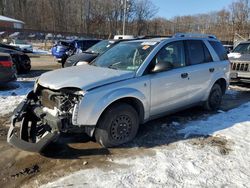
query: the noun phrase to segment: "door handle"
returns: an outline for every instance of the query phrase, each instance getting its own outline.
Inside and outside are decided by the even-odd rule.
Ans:
[[[181,76],[183,78],[187,78],[188,77],[188,73],[182,73]]]
[[[215,71],[215,69],[213,68],[209,68],[209,72],[211,72],[211,73]]]

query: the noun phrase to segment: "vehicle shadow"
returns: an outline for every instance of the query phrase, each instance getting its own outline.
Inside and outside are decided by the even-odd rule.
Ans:
[[[75,148],[70,146],[70,144],[77,143],[88,143],[93,140],[85,134],[80,133],[82,134],[61,134],[57,142],[54,142],[48,145],[40,154],[41,154],[46,157],[50,158],[63,159],[77,159],[84,156],[90,156],[105,155],[109,155],[110,153],[108,149],[107,148],[95,147],[89,147],[82,149],[82,147],[80,148]]]
[[[42,155],[50,158],[63,159],[75,159],[83,156],[102,155],[106,155],[110,154],[112,150],[126,149],[135,148],[152,148],[161,146],[165,145],[166,146],[172,143],[184,140],[190,140],[195,138],[199,138],[203,139],[208,137],[215,132],[221,130],[228,128],[232,126],[236,123],[247,121],[248,117],[242,116],[242,117],[228,122],[216,115],[220,113],[225,114],[225,112],[221,111],[217,112],[209,113],[200,107],[196,107],[186,110],[167,116],[154,120],[148,122],[140,126],[138,133],[136,137],[132,142],[110,149],[101,148],[96,146],[92,147],[89,146],[89,142],[92,141],[89,137],[80,134],[80,139],[75,136],[76,135],[71,135],[65,140],[62,139],[56,143],[50,145],[47,149],[43,151]],[[213,121],[211,125],[203,125],[201,122],[210,118],[211,115],[215,115]],[[82,143],[82,148],[80,149],[73,148],[68,144],[72,143]],[[180,131],[186,128],[190,129],[187,133],[183,133]],[[227,119],[226,114],[224,118]],[[241,103],[237,104],[241,106]],[[85,149],[84,144],[86,147]]]

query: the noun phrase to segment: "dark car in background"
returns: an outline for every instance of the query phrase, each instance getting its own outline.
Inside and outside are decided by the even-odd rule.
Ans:
[[[11,56],[7,53],[0,53],[0,84],[4,84],[8,82],[16,80],[16,72],[15,65],[12,61]]]
[[[103,40],[94,45],[85,51],[81,53],[73,55],[68,58],[65,63],[65,67],[75,66],[78,65],[90,63],[92,61],[97,57],[100,55],[101,55],[114,46],[121,42],[125,41],[143,39],[147,37],[139,37],[141,38],[125,39],[119,39]]]
[[[88,63],[92,61],[98,56],[102,54],[112,47],[120,42],[122,40],[103,40],[94,45],[85,51],[81,53],[73,55],[68,58],[65,63],[65,67],[76,66],[79,61]]]
[[[9,45],[4,43],[0,43],[0,47],[14,50],[18,51],[22,51],[22,49],[20,47],[16,46]]]
[[[71,40],[73,41],[62,40],[58,41],[52,48],[51,50],[52,54],[57,60],[60,64],[61,62],[63,66],[64,64],[66,59],[70,56],[76,53],[79,53],[86,50],[92,46],[100,41],[101,40],[93,39],[86,39],[82,40]]]
[[[10,55],[15,66],[17,71],[17,73],[28,73],[30,71],[31,67],[31,63],[30,59],[28,55],[24,53],[17,47],[15,47],[3,44],[0,43],[0,53],[6,53]]]

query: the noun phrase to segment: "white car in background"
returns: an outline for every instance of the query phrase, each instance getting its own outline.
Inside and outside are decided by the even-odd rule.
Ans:
[[[33,52],[33,46],[25,41],[21,40],[12,40],[12,43],[11,41],[10,45],[19,47],[24,52]]]

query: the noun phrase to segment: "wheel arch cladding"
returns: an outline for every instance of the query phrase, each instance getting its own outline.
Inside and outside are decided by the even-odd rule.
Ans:
[[[225,94],[227,87],[227,83],[225,79],[223,78],[221,78],[217,80],[214,84],[219,84],[222,90],[222,93]]]
[[[114,101],[106,107],[102,113],[101,114],[99,118],[100,119],[105,112],[111,107],[117,104],[122,103],[128,104],[134,108],[138,114],[140,124],[141,123],[143,123],[144,119],[145,112],[143,104],[140,100],[134,97],[124,97],[119,99],[118,99]]]
[[[97,122],[108,108],[115,104],[120,102],[129,104],[130,105],[136,110],[139,116],[140,123],[144,123],[143,122],[147,115],[147,109],[149,104],[148,103],[144,94],[135,89],[129,88],[124,88],[114,91],[113,91],[103,97],[102,97],[101,101],[96,104],[94,111],[93,109],[92,113],[97,113],[99,114]]]

